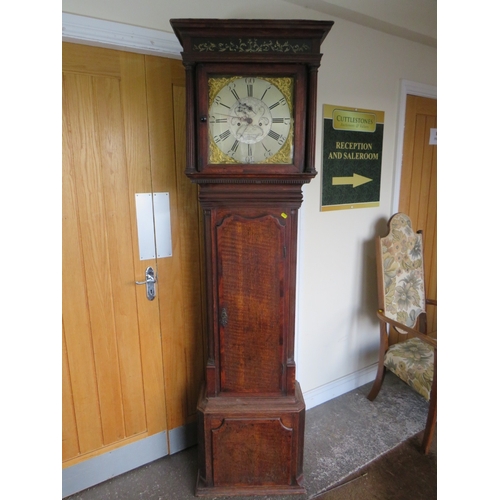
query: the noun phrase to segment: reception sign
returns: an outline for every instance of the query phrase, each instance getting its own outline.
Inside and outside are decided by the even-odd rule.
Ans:
[[[322,211],[375,207],[379,206],[380,196],[381,170],[384,119],[384,112],[329,105],[323,105],[323,162],[322,185]]]

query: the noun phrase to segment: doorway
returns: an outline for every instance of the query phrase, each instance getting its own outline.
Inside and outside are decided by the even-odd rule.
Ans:
[[[102,474],[104,457],[142,446],[140,454],[153,460],[162,454],[172,453],[195,443],[196,402],[203,375],[204,338],[201,219],[198,206],[196,187],[185,177],[185,96],[184,67],[176,60],[68,43],[63,43],[63,341],[63,478],[78,477],[82,466],[86,468],[86,487],[106,479]],[[140,260],[135,207],[135,194],[169,192],[171,220],[172,257]],[[146,267],[152,267],[157,275],[156,298],[148,301],[145,288],[135,283],[144,280]],[[123,467],[136,467],[138,454],[136,450],[130,460]],[[90,471],[96,459],[101,459],[93,480]],[[78,491],[74,483],[64,495]],[[104,473],[116,475],[116,469]]]
[[[395,191],[396,195],[394,212],[400,211],[406,213],[411,219],[415,230],[423,230],[426,293],[429,298],[437,299],[437,107],[436,88],[428,86],[403,81],[400,106],[401,110],[398,142],[400,146],[401,169],[396,179]],[[428,311],[428,325],[429,331],[437,332],[437,317],[436,308],[432,307]]]

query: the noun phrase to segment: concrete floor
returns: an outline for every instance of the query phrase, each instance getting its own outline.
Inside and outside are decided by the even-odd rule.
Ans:
[[[314,499],[317,500],[431,500],[437,498],[437,431],[428,454],[424,456],[419,450],[424,432],[420,432],[348,477],[339,484]]]
[[[406,469],[411,472],[412,466],[405,463],[405,458],[412,457],[414,468],[428,466],[423,480],[431,486],[431,491],[435,491],[436,475],[436,446],[435,442],[430,455],[425,458],[418,453],[415,435],[424,429],[428,405],[426,401],[389,372],[376,401],[370,402],[366,397],[372,385],[368,384],[307,411],[304,456],[304,485],[307,491],[306,495],[268,497],[274,500],[301,500],[319,498],[334,500],[351,498],[338,496],[350,491],[355,485],[358,490],[352,498],[361,498],[414,500],[435,498],[426,489],[424,497],[414,496],[386,496],[387,490],[379,496],[375,496],[376,483],[385,488],[391,477],[397,492],[399,483],[403,480],[402,471]],[[71,496],[66,500],[182,500],[193,499],[197,473],[197,448],[193,447],[173,455],[168,456]],[[370,485],[367,481],[366,467],[384,463],[385,454],[389,452],[396,453],[401,448],[397,459],[389,459],[384,468],[375,468],[369,477],[379,480]],[[405,485],[403,494],[413,494],[419,487]],[[399,472],[391,471],[391,464],[403,466]],[[361,496],[360,491],[366,491],[369,496]],[[347,485],[338,487],[347,480]]]

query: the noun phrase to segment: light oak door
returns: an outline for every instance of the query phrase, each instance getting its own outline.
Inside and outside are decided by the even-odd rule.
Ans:
[[[203,372],[203,329],[200,221],[196,189],[183,174],[185,150],[184,113],[184,70],[180,61],[66,43],[63,47],[63,168],[62,185],[63,229],[63,353],[63,467],[67,467],[141,439],[188,424],[196,419],[196,399]],[[135,208],[135,193],[170,192],[173,257],[154,260],[139,260]],[[151,265],[158,273],[157,298],[149,302],[144,286],[134,284],[145,279],[145,268]]]
[[[406,104],[405,127],[403,150],[403,158],[399,205],[399,211],[406,213],[411,219],[415,230],[423,229],[424,243],[424,256],[426,291],[428,298],[437,299],[437,144],[430,144],[430,137],[431,129],[437,129],[437,100],[408,94]],[[428,310],[428,327],[433,331],[437,331],[437,319],[436,308],[431,306]]]

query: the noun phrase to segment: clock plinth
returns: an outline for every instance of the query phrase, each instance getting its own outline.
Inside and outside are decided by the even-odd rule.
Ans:
[[[186,175],[199,186],[199,201],[203,210],[206,271],[208,352],[204,383],[198,402],[199,471],[196,495],[243,495],[302,494],[305,405],[299,384],[295,379],[294,342],[298,210],[302,202],[302,185],[311,181],[317,173],[314,164],[317,72],[321,60],[320,45],[333,23],[321,21],[177,19],[170,22],[183,47],[182,57],[186,70],[187,152]]]
[[[298,383],[295,396],[286,397],[264,398],[221,397],[208,398],[204,387],[201,392],[198,404],[199,420],[199,459],[200,465],[196,490],[197,496],[210,495],[273,495],[304,494],[305,490],[303,486],[303,451],[305,412],[305,405]]]

